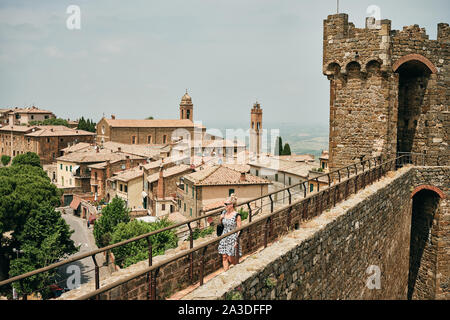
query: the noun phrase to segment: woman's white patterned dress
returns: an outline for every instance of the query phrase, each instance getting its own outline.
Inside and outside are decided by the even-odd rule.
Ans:
[[[218,250],[219,254],[231,256],[235,256],[236,250],[235,246],[237,237],[237,233],[229,236],[225,238],[220,241]],[[229,233],[236,229],[237,226],[236,219],[239,214],[236,211],[233,216],[228,219],[224,217],[222,221],[224,226],[223,234]],[[239,256],[242,256],[241,247],[239,244]]]

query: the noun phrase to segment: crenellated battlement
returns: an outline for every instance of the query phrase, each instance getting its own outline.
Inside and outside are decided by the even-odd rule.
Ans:
[[[406,26],[400,31],[391,29],[392,24],[391,20],[376,20],[372,17],[366,18],[365,24],[365,28],[356,28],[354,24],[350,22],[347,14],[343,13],[328,16],[324,23],[324,34],[323,39],[324,43],[323,70],[324,75],[328,76],[335,75],[336,68],[340,70],[340,74],[345,75],[349,64],[355,62],[359,64],[361,68],[361,72],[365,73],[368,65],[374,61],[378,61],[382,71],[387,72],[392,71],[392,67],[398,58],[412,51],[423,55],[437,65],[439,62],[438,56],[443,56],[442,44],[450,42],[450,29],[449,24],[445,23],[438,24],[438,35],[437,40],[430,40],[425,29],[416,24],[410,26]]]

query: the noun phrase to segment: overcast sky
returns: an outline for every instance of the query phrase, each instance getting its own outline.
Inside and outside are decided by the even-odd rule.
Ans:
[[[52,111],[59,117],[75,119],[83,115],[98,121],[102,116],[114,114],[119,118],[140,119],[150,116],[161,119],[175,119],[179,117],[179,101],[187,88],[193,99],[195,120],[208,124],[249,121],[249,111],[257,98],[264,110],[264,122],[289,122],[303,124],[329,124],[329,84],[322,72],[322,53],[323,19],[336,12],[336,0],[305,1],[295,0],[103,0],[0,0],[0,107],[35,105]],[[450,21],[450,1],[374,0],[340,0],[340,11],[348,14],[357,27],[363,27],[367,8],[373,4],[380,7],[382,19],[390,19],[394,29],[400,29],[405,25],[418,24],[426,29],[431,39],[436,39],[437,23]],[[81,30],[69,30],[65,24],[69,16],[66,12],[68,5],[78,5],[81,10]]]

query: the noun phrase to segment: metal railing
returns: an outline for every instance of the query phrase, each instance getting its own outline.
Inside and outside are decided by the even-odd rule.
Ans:
[[[310,198],[318,195],[334,187],[334,193],[332,207],[336,206],[336,189],[345,183],[345,200],[349,195],[349,179],[355,178],[354,194],[358,192],[358,178],[363,188],[367,187],[367,183],[373,183],[375,176],[378,180],[388,171],[395,170],[412,161],[411,155],[401,155],[393,159],[383,161],[381,156],[358,162],[346,167],[335,170],[297,184],[238,204],[237,207],[247,207],[249,215],[248,223],[240,228],[209,241],[194,248],[193,232],[193,225],[198,224],[201,220],[220,215],[224,208],[201,213],[198,217],[118,243],[73,257],[48,266],[0,282],[0,287],[34,276],[89,257],[93,259],[95,267],[95,291],[80,297],[79,300],[98,298],[100,294],[119,286],[140,276],[147,274],[149,282],[147,299],[156,300],[156,279],[161,268],[175,261],[189,256],[189,267],[190,279],[194,279],[194,253],[202,249],[202,255],[200,273],[200,286],[204,283],[205,253],[208,247],[231,235],[239,232],[238,237],[239,242],[241,233],[259,224],[264,223],[264,240],[263,247],[268,247],[268,233],[273,233],[272,226],[273,219],[287,208],[310,200]],[[139,272],[114,283],[100,287],[100,267],[97,262],[96,255],[102,253],[106,253],[108,257],[111,250],[142,239],[147,239],[149,255],[148,262],[149,267]],[[190,234],[189,241],[189,249],[178,254],[169,259],[153,264],[151,237],[159,233],[179,228],[187,225]],[[275,211],[275,202],[272,196],[284,192],[288,193],[289,204]],[[263,205],[254,212],[251,204],[264,199],[269,199],[270,203],[264,206],[270,205],[270,213],[265,215],[261,214]],[[328,177],[328,186],[321,189],[319,180]],[[310,192],[309,185],[314,181],[317,185],[317,190]],[[322,213],[324,209],[321,205],[314,210],[316,216]],[[293,198],[296,194],[303,197],[294,203]],[[259,219],[254,220],[255,215],[262,215]],[[288,226],[292,216],[288,215]],[[369,172],[369,179],[365,178]],[[239,264],[239,254],[237,259]]]

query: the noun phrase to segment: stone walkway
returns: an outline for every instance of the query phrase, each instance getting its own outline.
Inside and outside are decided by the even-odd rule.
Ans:
[[[192,292],[196,289],[200,287],[200,282],[190,286],[185,289],[178,292],[174,294],[170,297],[165,300],[180,300],[184,298],[187,295]],[[220,269],[204,277],[204,284],[205,284],[219,275],[225,272],[223,268]],[[247,259],[257,253],[263,250],[265,248],[261,248],[257,250],[257,251],[242,257],[239,259],[240,263],[244,262]],[[233,269],[236,265],[231,265],[229,270]]]

